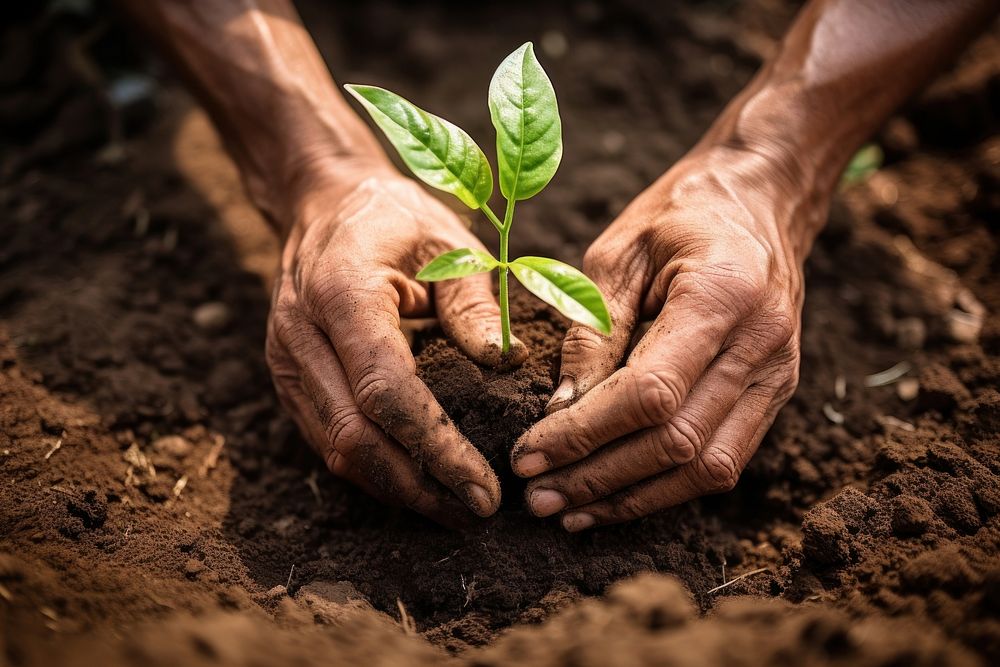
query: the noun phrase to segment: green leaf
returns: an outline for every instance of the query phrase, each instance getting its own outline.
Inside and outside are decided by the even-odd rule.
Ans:
[[[528,290],[572,320],[591,326],[605,334],[611,334],[612,322],[603,298],[597,286],[581,272],[570,265],[549,258],[526,256],[510,261],[509,266],[517,278]]]
[[[453,194],[470,208],[477,209],[489,200],[493,189],[492,171],[484,153],[467,133],[453,124],[421,109],[391,91],[372,86],[350,84],[345,87],[365,108],[399,153],[402,159],[415,175],[430,186]]]
[[[852,157],[841,178],[842,184],[847,185],[863,181],[880,168],[884,159],[883,150],[876,144],[872,143],[864,146]]]
[[[499,262],[487,252],[482,250],[469,248],[462,248],[441,254],[426,265],[416,276],[417,280],[432,282],[458,278],[475,274],[488,272],[499,266]]]
[[[553,86],[535,56],[532,45],[529,41],[509,55],[496,70],[489,88],[489,107],[493,124],[497,132],[497,152],[500,188],[506,199],[519,200],[528,199],[543,189],[555,174],[562,156],[561,122]]]

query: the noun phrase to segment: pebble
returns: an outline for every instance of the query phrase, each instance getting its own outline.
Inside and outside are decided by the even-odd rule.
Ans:
[[[904,401],[909,401],[913,400],[918,396],[920,388],[920,384],[918,380],[914,378],[905,378],[896,383],[896,392],[898,397]]]
[[[159,437],[152,445],[153,449],[158,453],[173,457],[179,459],[186,457],[193,449],[193,444],[181,436],[175,435]]]
[[[184,567],[185,574],[190,577],[194,577],[206,569],[205,565],[201,561],[192,558],[187,560]]]
[[[227,327],[231,319],[230,311],[227,305],[221,302],[214,301],[204,303],[196,307],[192,314],[192,318],[195,324],[201,329],[208,332],[217,332],[221,331]]]

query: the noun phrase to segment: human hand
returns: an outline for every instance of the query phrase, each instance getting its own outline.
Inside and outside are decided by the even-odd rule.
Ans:
[[[570,328],[563,345],[561,381],[550,403],[548,416],[523,434],[511,454],[515,473],[532,479],[525,492],[530,509],[540,517],[562,512],[562,526],[572,531],[634,519],[706,494],[730,490],[797,383],[803,260],[811,239],[802,241],[818,216],[825,216],[826,202],[801,196],[788,172],[760,153],[719,146],[694,152],[638,197],[594,243],[584,258],[584,269],[605,293],[616,327],[610,338],[582,325]],[[656,318],[618,370],[640,318]]]
[[[428,286],[413,279],[419,268],[440,252],[459,247],[483,247],[460,219],[411,180],[382,165],[376,168],[351,169],[347,182],[337,174],[324,175],[303,191],[285,246],[268,323],[267,358],[279,396],[314,449],[322,456],[329,469],[384,501],[401,503],[440,522],[455,525],[472,518],[465,506],[482,517],[496,512],[500,502],[499,482],[482,455],[461,435],[417,375],[415,361],[400,325],[400,317],[428,317],[436,313],[445,331],[473,360],[496,366],[501,360],[499,311],[488,275],[478,275]],[[524,344],[513,340],[512,361],[520,364],[528,354]]]

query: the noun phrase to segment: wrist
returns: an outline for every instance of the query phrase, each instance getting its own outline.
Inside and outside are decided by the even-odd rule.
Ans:
[[[751,87],[735,100],[713,125],[693,152],[711,153],[722,168],[733,175],[733,185],[759,203],[759,210],[769,210],[770,214],[756,215],[758,224],[772,228],[795,262],[801,265],[826,221],[830,203],[844,167],[853,150],[850,137],[834,141],[834,131],[826,135],[815,128],[816,117],[808,108],[804,92],[794,82],[777,86]]]

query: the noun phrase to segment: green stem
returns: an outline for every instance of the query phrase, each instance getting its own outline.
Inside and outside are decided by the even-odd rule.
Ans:
[[[499,303],[501,315],[502,345],[502,355],[508,354],[510,349],[510,323],[508,289],[508,248],[509,236],[514,210],[514,200],[508,200],[503,223],[500,233],[500,247],[499,252],[500,256],[499,281]]]
[[[507,205],[503,222],[502,223],[486,203],[480,207],[483,212],[500,234],[499,261],[499,303],[501,315],[502,347],[501,345],[502,356],[508,354],[510,349],[510,326],[508,288],[508,248],[509,236],[514,210],[514,200],[507,200]]]

